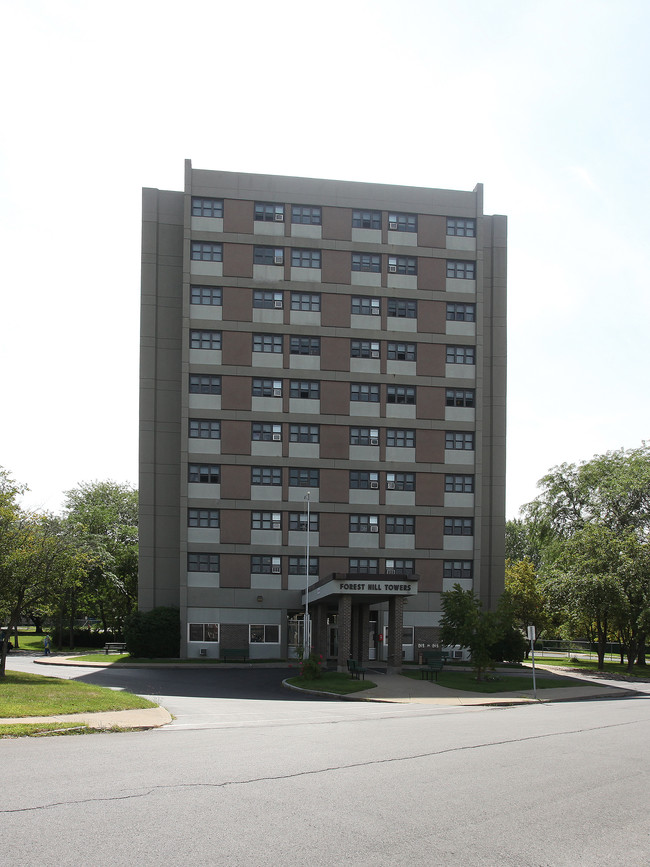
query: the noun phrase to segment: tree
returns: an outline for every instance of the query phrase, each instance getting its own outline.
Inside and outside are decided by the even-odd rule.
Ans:
[[[548,626],[551,620],[546,597],[542,583],[531,560],[525,559],[516,561],[507,560],[505,574],[505,588],[503,597],[508,603],[514,619],[520,628],[524,630],[530,625],[534,626],[536,635],[540,636]],[[528,657],[529,649],[528,645],[525,654]]]

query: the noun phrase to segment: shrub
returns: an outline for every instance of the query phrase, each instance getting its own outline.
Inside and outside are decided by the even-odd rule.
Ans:
[[[146,612],[137,611],[127,617],[124,628],[124,637],[128,653],[134,657],[157,658],[178,658],[180,654],[180,613],[177,608],[165,607],[161,606]]]
[[[511,625],[504,627],[502,634],[499,637],[489,648],[491,657],[496,661],[503,662],[520,662],[524,660],[528,644],[521,631]]]

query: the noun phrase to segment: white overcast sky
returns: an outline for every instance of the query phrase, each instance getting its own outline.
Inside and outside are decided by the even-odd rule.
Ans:
[[[536,481],[552,466],[616,448],[638,446],[648,435],[649,216],[648,111],[650,4],[645,0],[358,0],[116,1],[109,4],[75,0],[0,0],[0,196],[2,291],[0,464],[31,489],[24,502],[27,507],[60,511],[63,491],[97,478],[137,484],[140,225],[142,186],[182,190],[185,157],[196,167],[472,190],[478,181],[485,184],[485,211],[509,217],[509,340],[508,517],[536,494]]]

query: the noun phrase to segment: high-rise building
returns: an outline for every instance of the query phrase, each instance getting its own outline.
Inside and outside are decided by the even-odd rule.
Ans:
[[[311,615],[311,645],[342,667],[350,655],[363,662],[386,659],[391,669],[437,643],[442,591],[457,585],[474,589],[486,606],[494,605],[503,587],[504,540],[506,341],[506,217],[483,215],[482,185],[469,192],[192,169],[187,161],[184,192],[144,189],[143,207],[140,476],[140,607],[179,606],[182,626],[181,656],[217,656],[225,650],[241,650],[253,658],[288,658],[301,642],[305,606]]]

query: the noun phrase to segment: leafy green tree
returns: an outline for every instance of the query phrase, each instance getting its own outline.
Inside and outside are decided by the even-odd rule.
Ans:
[[[508,603],[514,619],[520,629],[525,630],[527,626],[534,626],[537,637],[541,636],[551,623],[551,616],[548,606],[548,601],[543,589],[543,582],[539,577],[532,561],[528,559],[514,561],[510,560],[506,561],[504,598]],[[525,654],[527,658],[530,650],[527,644]]]

